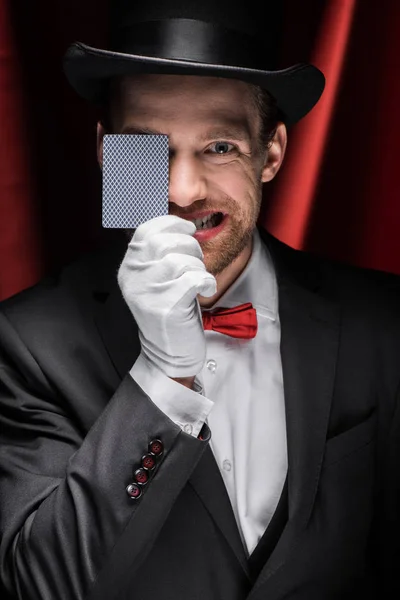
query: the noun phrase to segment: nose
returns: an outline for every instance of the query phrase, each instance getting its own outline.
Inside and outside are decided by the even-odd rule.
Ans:
[[[169,181],[169,201],[179,206],[184,207],[191,206],[195,201],[206,198],[206,179],[200,162],[194,155],[180,155],[178,153],[170,156]]]

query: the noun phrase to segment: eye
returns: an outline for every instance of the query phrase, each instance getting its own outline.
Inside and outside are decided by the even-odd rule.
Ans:
[[[219,142],[214,143],[210,148],[211,153],[216,154],[223,155],[228,153],[232,151],[235,147],[234,145],[227,142],[221,141],[217,141]],[[215,149],[214,151],[212,150]]]

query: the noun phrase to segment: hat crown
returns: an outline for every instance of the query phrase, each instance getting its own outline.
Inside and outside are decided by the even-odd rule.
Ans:
[[[109,50],[127,54],[195,62],[258,68],[275,68],[279,51],[279,38],[281,33],[282,3],[267,1],[257,3],[252,0],[245,1],[213,0],[156,0],[139,3],[135,0],[115,0],[111,3]]]
[[[233,32],[238,32],[257,38],[261,41],[272,37],[275,43],[279,41],[283,17],[283,2],[278,0],[273,1],[269,0],[232,0],[168,0],[155,0],[139,2],[135,0],[113,0],[110,7],[110,17],[111,39],[117,41],[118,31],[138,23],[176,19],[188,19],[211,23],[217,25]]]

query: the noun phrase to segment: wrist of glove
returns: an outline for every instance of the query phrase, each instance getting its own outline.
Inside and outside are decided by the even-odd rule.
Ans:
[[[153,219],[139,226],[132,238],[118,272],[118,282],[122,295],[138,325],[142,354],[171,378],[196,376],[203,368],[206,357],[206,346],[200,307],[197,298],[198,293],[209,298],[217,292],[215,277],[207,272],[203,260],[203,254],[199,243],[193,236],[197,227],[191,222],[172,215],[167,215]]]

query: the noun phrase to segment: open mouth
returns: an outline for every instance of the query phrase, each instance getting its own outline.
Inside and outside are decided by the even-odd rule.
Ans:
[[[193,221],[195,224],[198,231],[202,230],[211,229],[220,225],[224,217],[223,213],[217,212],[219,213],[214,213],[207,216],[201,219],[194,219]]]

